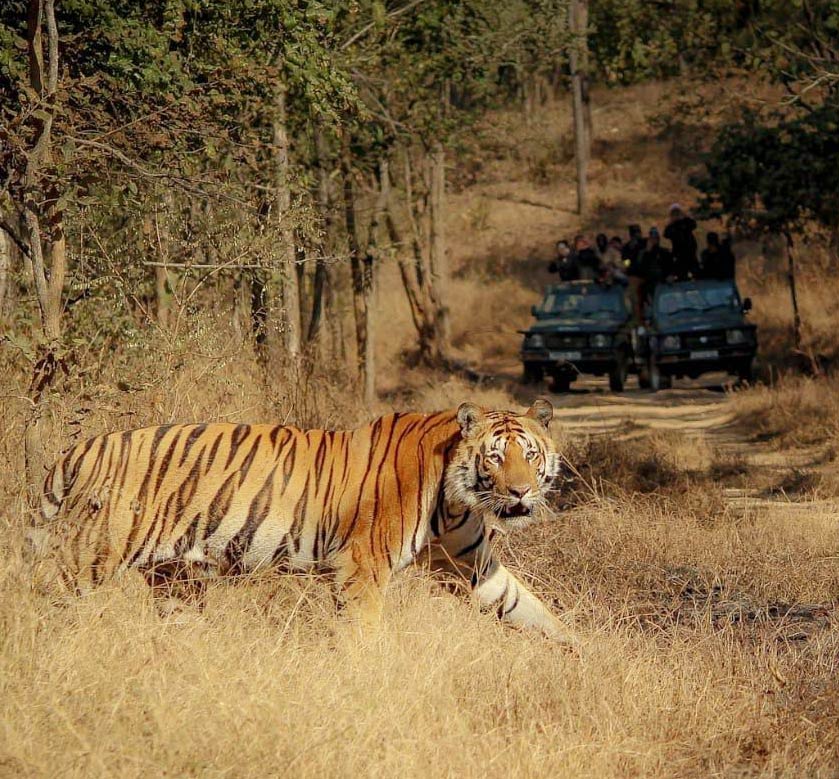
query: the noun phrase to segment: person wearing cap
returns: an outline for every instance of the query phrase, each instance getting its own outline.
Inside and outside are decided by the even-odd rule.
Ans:
[[[697,255],[698,246],[694,233],[697,226],[695,220],[684,213],[680,204],[675,203],[670,206],[669,222],[664,232],[664,237],[670,240],[672,248],[674,274],[678,280],[685,280],[697,275],[699,271]]]

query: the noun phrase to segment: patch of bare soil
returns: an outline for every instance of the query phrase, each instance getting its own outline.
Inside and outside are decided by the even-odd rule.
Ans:
[[[817,633],[830,627],[835,614],[832,604],[789,603],[778,601],[765,602],[756,597],[729,587],[696,567],[679,567],[667,571],[665,588],[651,594],[654,607],[648,614],[639,615],[640,623],[660,628],[667,625],[693,625],[710,623],[717,629],[734,626],[744,629],[755,638],[768,632],[773,639],[780,641],[806,641]]]

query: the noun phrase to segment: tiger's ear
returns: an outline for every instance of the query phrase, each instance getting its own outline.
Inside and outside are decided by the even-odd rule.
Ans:
[[[544,399],[537,399],[527,411],[526,416],[537,420],[541,425],[547,429],[553,417],[554,409],[551,403]]]
[[[458,407],[456,416],[464,439],[471,437],[475,432],[485,413],[483,409],[477,405],[471,402],[464,402]]]

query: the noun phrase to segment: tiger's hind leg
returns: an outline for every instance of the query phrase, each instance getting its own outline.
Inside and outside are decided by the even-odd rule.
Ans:
[[[217,577],[216,567],[210,564],[188,561],[178,558],[155,563],[143,569],[143,574],[147,583],[151,589],[161,616],[169,616],[183,612],[187,609],[194,609],[201,613],[206,605],[206,589],[208,580]]]
[[[371,558],[367,549],[362,548],[361,544],[355,544],[345,552],[334,562],[335,580],[339,590],[339,603],[349,619],[359,625],[364,632],[377,629],[381,623],[384,591],[392,576],[392,570],[387,561],[378,561]]]

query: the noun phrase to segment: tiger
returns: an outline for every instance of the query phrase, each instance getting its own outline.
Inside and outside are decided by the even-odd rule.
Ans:
[[[565,643],[576,643],[559,618],[498,561],[493,540],[497,532],[549,513],[547,497],[559,469],[559,455],[549,432],[554,407],[540,398],[524,413],[487,409],[467,401],[454,410],[431,413],[392,413],[354,430],[332,431],[263,424],[173,424],[98,435],[69,449],[47,473],[43,488],[39,523],[52,539],[61,582],[74,593],[84,593],[132,568],[150,575],[176,562],[201,572],[206,579],[283,564],[294,570],[319,567],[332,572],[340,605],[366,625],[380,621],[383,593],[393,575],[413,562],[425,563],[435,572],[453,573],[484,609],[494,610],[503,623],[536,630]]]

